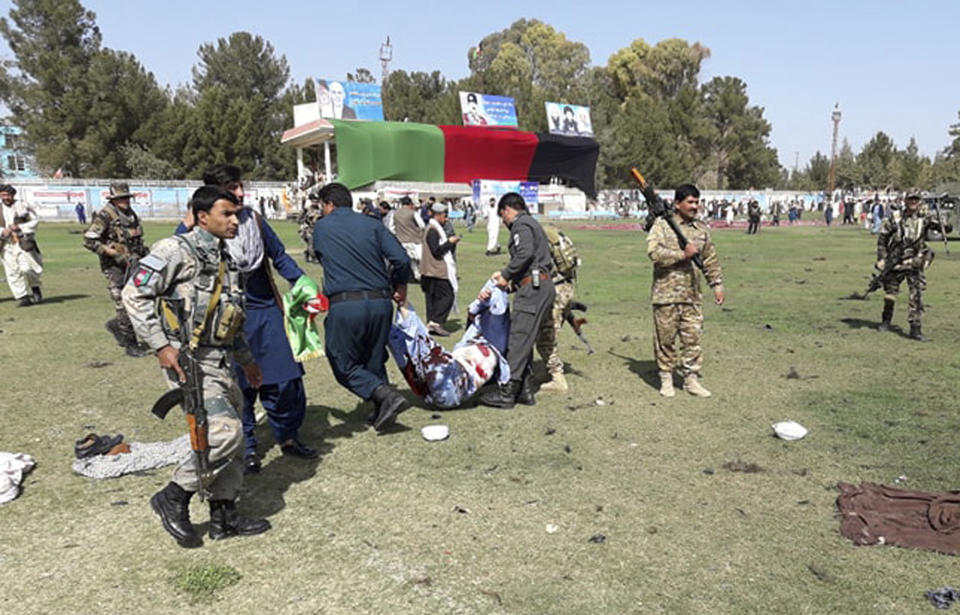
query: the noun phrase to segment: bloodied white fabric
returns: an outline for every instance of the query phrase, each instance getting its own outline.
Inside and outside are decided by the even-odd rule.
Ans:
[[[448,351],[430,336],[421,320],[413,309],[398,310],[389,335],[389,347],[397,364],[414,393],[424,398],[426,402],[441,408],[454,408],[460,406],[476,393],[482,386],[496,375],[499,385],[509,381],[510,374],[509,365],[500,351],[483,337],[479,329],[471,326],[452,352]]]

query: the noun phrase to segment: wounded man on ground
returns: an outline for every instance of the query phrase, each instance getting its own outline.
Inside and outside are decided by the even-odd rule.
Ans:
[[[414,393],[431,405],[444,409],[460,407],[496,376],[498,385],[508,383],[511,371],[505,357],[509,323],[506,293],[489,281],[478,299],[471,304],[469,311],[472,322],[452,352],[448,351],[431,337],[426,327],[415,311],[409,305],[397,311],[389,336],[389,346],[400,370]]]

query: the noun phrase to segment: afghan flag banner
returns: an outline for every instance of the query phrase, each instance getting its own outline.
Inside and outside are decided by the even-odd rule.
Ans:
[[[600,146],[591,138],[527,132],[509,129],[474,126],[445,126],[400,122],[374,122],[330,120],[335,129],[339,181],[352,189],[381,180],[469,183],[476,179],[536,181],[544,184],[552,177],[558,177],[581,189],[591,198],[596,198],[595,172]]]

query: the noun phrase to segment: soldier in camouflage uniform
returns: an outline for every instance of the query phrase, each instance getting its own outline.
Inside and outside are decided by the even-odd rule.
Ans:
[[[121,294],[128,272],[136,268],[137,263],[148,251],[143,242],[143,231],[139,218],[131,206],[133,195],[125,182],[110,185],[106,205],[95,214],[91,224],[83,234],[83,246],[98,255],[101,270],[107,281],[107,287],[115,308],[115,317],[105,323],[107,329],[129,356],[141,357],[147,353],[138,343],[129,318],[123,306]]]
[[[308,196],[309,202],[300,214],[298,218],[298,232],[299,236],[306,246],[304,253],[307,262],[319,262],[316,257],[313,248],[313,232],[316,221],[322,217],[322,211],[320,207],[319,194],[318,190],[311,190]]]
[[[892,250],[902,251],[900,261],[883,280],[884,302],[880,332],[889,330],[900,285],[906,279],[909,291],[908,320],[910,327],[910,337],[919,341],[928,341],[922,334],[921,321],[923,311],[922,292],[925,288],[925,270],[934,257],[925,244],[926,236],[931,227],[938,227],[936,218],[921,210],[921,196],[918,190],[910,190],[906,197],[904,207],[900,215],[885,218],[878,234],[876,270],[883,271]]]
[[[242,460],[243,434],[240,416],[242,396],[231,367],[231,359],[239,363],[249,383],[255,388],[261,385],[262,376],[243,334],[243,295],[236,266],[229,259],[224,240],[237,235],[239,202],[234,195],[218,187],[205,185],[194,193],[191,202],[196,225],[189,233],[164,239],[154,244],[150,255],[143,258],[122,292],[123,302],[138,336],[154,350],[171,388],[187,379],[178,362],[179,343],[166,318],[161,318],[156,306],[158,299],[182,299],[187,322],[179,324],[193,329],[194,351],[201,373],[204,406],[208,415],[209,460],[214,479],[206,487],[210,501],[210,537],[215,540],[237,535],[259,534],[271,528],[268,521],[238,518],[235,501],[243,479]],[[199,546],[201,540],[189,519],[189,500],[202,487],[195,460],[192,455],[175,469],[172,481],[150,499],[151,506],[162,522],[164,528],[182,547]]]
[[[551,252],[554,262],[554,273],[553,278],[556,294],[551,312],[546,315],[541,323],[536,342],[537,351],[545,362],[545,367],[550,379],[539,387],[541,391],[567,392],[569,388],[564,375],[564,367],[558,353],[557,337],[561,328],[566,321],[571,311],[571,304],[574,300],[576,279],[580,263],[578,258],[575,262],[565,263],[558,262],[558,256],[552,247]],[[549,225],[543,225],[545,233],[552,246],[554,236],[561,234],[559,230]]]
[[[695,396],[708,397],[712,394],[699,383],[702,361],[701,343],[703,320],[701,288],[695,267],[691,259],[699,253],[702,257],[705,278],[713,290],[715,302],[719,305],[724,302],[722,273],[716,249],[710,237],[709,228],[697,218],[700,194],[696,187],[688,184],[678,187],[675,194],[676,215],[674,219],[688,241],[687,247],[681,250],[676,236],[664,218],[658,218],[651,229],[647,240],[648,254],[654,265],[652,300],[655,331],[654,346],[661,381],[660,394],[666,397],[674,397],[673,374],[677,359],[676,338],[680,339],[680,371],[684,378],[684,390]]]

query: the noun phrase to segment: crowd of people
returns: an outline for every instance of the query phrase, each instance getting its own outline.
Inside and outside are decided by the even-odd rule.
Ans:
[[[191,384],[200,391],[208,423],[208,467],[191,456],[175,468],[171,481],[149,500],[163,527],[182,547],[198,546],[203,541],[190,519],[189,504],[195,493],[210,501],[210,539],[259,534],[271,528],[267,520],[240,517],[235,503],[245,474],[259,473],[264,446],[257,440],[255,406],[258,400],[282,454],[310,460],[320,453],[298,435],[307,413],[302,357],[318,355],[293,344],[289,323],[299,317],[306,328],[320,329],[316,316],[323,314],[323,348],[335,380],[370,407],[369,422],[377,432],[387,431],[411,404],[388,379],[386,365],[391,353],[412,392],[434,407],[451,408],[473,403],[504,409],[536,403],[536,391],[568,391],[556,335],[576,307],[575,292],[580,260],[574,243],[559,229],[537,221],[520,194],[508,193],[488,203],[487,257],[499,256],[499,224],[509,228],[508,261],[493,271],[466,310],[468,328],[452,351],[433,339],[451,336],[448,315],[457,308],[459,236],[449,220],[450,205],[433,197],[419,202],[404,196],[396,204],[357,202],[347,187],[331,182],[311,191],[299,228],[310,262],[322,264],[323,280],[319,286],[291,257],[265,217],[244,203],[243,177],[239,168],[216,164],[204,174],[204,186],[194,192],[187,215],[172,235],[147,248],[128,184],[115,183],[83,234],[83,246],[97,255],[115,311],[105,327],[132,358],[154,354],[171,389]],[[689,184],[677,187],[669,213],[653,220],[645,241],[653,269],[652,295],[654,351],[663,398],[675,397],[674,376],[679,373],[684,391],[696,397],[712,396],[701,380],[703,311],[702,275],[718,305],[725,303],[723,273],[707,220],[724,206],[701,202],[699,189]],[[875,281],[885,292],[879,331],[889,330],[900,285],[908,282],[910,337],[925,342],[922,328],[924,272],[933,258],[924,239],[937,220],[921,207],[920,193],[910,190],[902,205],[877,213],[878,200],[860,205],[880,217]],[[22,307],[41,302],[42,257],[36,241],[37,213],[17,200],[13,185],[0,186],[0,248],[8,284]],[[532,372],[535,347],[544,360],[549,380],[538,385]],[[425,323],[417,312],[407,287],[416,283],[422,288]],[[751,233],[758,231],[761,213],[757,203],[746,204]],[[857,204],[843,207],[844,222],[857,216]],[[274,274],[287,281],[292,290],[283,295]],[[184,356],[191,357],[192,370],[185,370]]]

